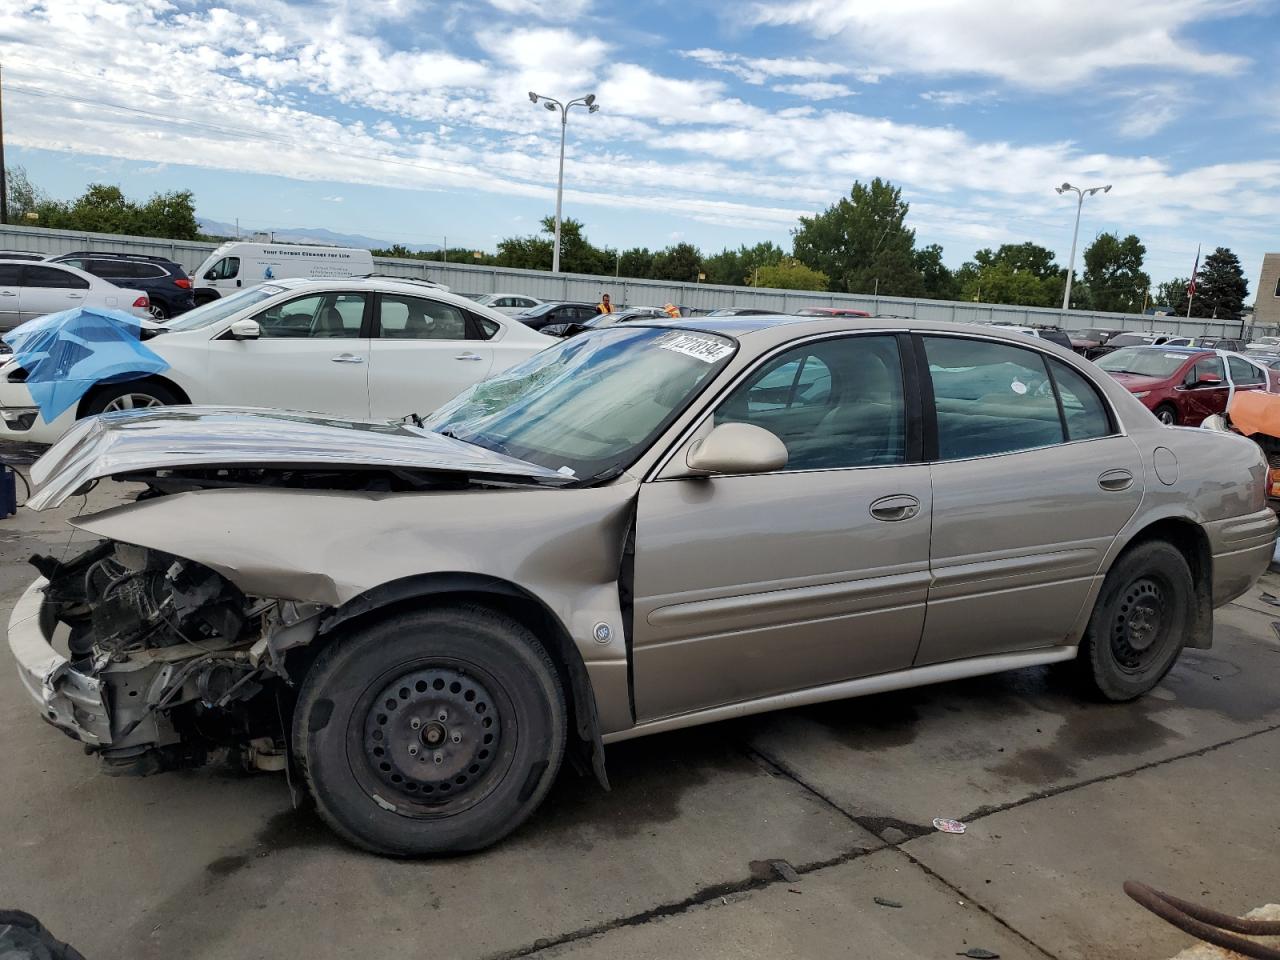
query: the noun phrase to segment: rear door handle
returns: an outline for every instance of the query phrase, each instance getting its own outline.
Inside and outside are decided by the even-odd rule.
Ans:
[[[1105,472],[1098,477],[1098,486],[1105,491],[1118,492],[1128,489],[1132,485],[1134,478],[1130,471],[1123,469],[1113,469]]]
[[[920,511],[920,501],[915,497],[908,495],[892,495],[878,499],[870,505],[869,512],[876,519],[888,522],[900,521],[914,518]]]
[[[0,291],[0,296],[13,297],[17,296],[16,292],[6,290],[4,291]]]
[[[454,359],[466,361],[481,361],[483,358],[479,355],[470,352],[466,352],[461,354],[456,355]]]
[[[331,358],[332,362],[339,363],[353,363],[355,364],[364,363],[364,357],[348,353],[344,353]]]
[[[82,294],[74,293],[70,293],[67,297],[74,299],[81,299],[85,296]]]

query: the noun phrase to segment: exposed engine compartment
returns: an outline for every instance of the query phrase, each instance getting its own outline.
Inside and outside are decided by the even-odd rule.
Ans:
[[[142,774],[202,763],[234,753],[254,766],[278,770],[284,763],[280,681],[284,676],[282,660],[268,642],[273,635],[290,630],[293,642],[304,642],[314,635],[319,610],[247,596],[218,573],[189,560],[139,546],[103,540],[66,563],[44,555],[30,560],[48,581],[40,614],[42,631],[51,639],[63,635],[72,668],[100,683],[103,741],[88,748],[100,754],[108,772]]]

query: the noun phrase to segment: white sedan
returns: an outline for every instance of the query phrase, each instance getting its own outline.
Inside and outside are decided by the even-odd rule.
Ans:
[[[185,403],[283,408],[358,419],[398,419],[413,414],[425,415],[473,383],[530,356],[556,341],[494,311],[428,283],[390,278],[354,278],[342,280],[286,279],[254,287],[201,306],[165,324],[143,321],[144,346],[170,366],[160,374],[96,385],[69,409],[46,422],[26,385],[27,373],[12,358],[0,366],[0,438],[51,444],[80,417],[116,410]]]
[[[32,318],[79,307],[103,307],[122,310],[141,317],[149,317],[150,300],[144,291],[123,288],[70,265],[0,258],[0,331],[6,331]]]
[[[474,295],[472,298],[475,302],[510,316],[529,310],[543,302],[537,298],[521,295],[505,293],[490,293],[492,294]]]

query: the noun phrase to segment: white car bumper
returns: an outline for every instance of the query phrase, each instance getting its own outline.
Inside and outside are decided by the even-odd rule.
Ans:
[[[85,743],[103,746],[111,743],[111,726],[99,681],[76,670],[51,644],[42,627],[40,614],[47,581],[40,577],[28,587],[13,609],[8,626],[8,642],[18,667],[19,678],[46,721]]]
[[[44,419],[25,384],[7,382],[4,369],[0,367],[0,439],[50,444],[56,441],[76,420],[76,412],[74,406],[57,417],[50,423]]]

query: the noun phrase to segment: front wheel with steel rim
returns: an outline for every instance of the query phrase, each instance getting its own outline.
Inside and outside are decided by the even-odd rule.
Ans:
[[[396,614],[359,628],[324,649],[306,675],[294,716],[294,749],[322,816],[336,831],[360,847],[389,855],[422,855],[472,850],[488,846],[521,824],[535,810],[554,780],[563,755],[567,726],[564,696],[557,668],[535,636],[517,622],[483,607],[460,605]]]
[[[82,406],[83,416],[177,404],[180,400],[168,387],[148,380],[136,380],[101,386],[88,395]]]
[[[1193,605],[1198,601],[1189,567],[1183,554],[1168,542],[1152,541],[1134,546],[1117,560],[1104,583],[1081,646],[1078,662],[1082,678],[1091,693],[1111,701],[1131,700],[1151,690],[1175,663],[1193,621]]]

